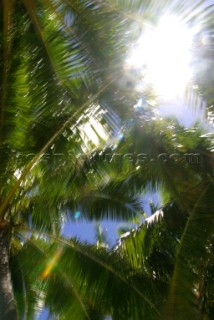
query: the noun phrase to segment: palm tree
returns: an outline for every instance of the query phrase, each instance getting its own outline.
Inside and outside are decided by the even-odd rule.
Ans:
[[[107,69],[111,61],[116,73],[120,66],[116,60],[118,50],[122,54],[125,42],[120,41],[113,51],[112,45],[117,42],[124,27],[119,19],[98,5],[87,1],[75,1],[71,3],[66,1],[34,1],[30,0],[16,1],[0,1],[0,18],[1,22],[0,39],[1,57],[0,68],[1,78],[0,89],[1,93],[0,110],[0,155],[1,159],[0,216],[1,273],[0,290],[1,299],[0,310],[3,319],[17,319],[17,314],[12,287],[9,263],[9,255],[13,250],[13,244],[18,249],[17,240],[27,241],[19,236],[20,231],[31,233],[35,230],[50,232],[54,235],[59,235],[63,209],[77,207],[81,194],[78,186],[86,179],[85,183],[85,194],[89,195],[93,182],[82,170],[77,168],[77,155],[82,153],[81,144],[81,136],[77,126],[84,111],[90,106],[99,104],[103,101],[114,100],[114,95],[110,88],[111,82],[110,75]],[[64,157],[56,161],[54,154],[63,153]],[[82,117],[82,122],[87,121],[88,116]],[[130,207],[125,212],[129,212],[134,209]],[[27,316],[31,317],[30,308]],[[74,173],[76,182],[72,181]],[[26,284],[23,290],[28,290]],[[75,170],[81,171],[76,175]]]
[[[136,193],[161,184],[182,206],[190,216],[192,204],[203,188],[208,191],[203,195],[197,208],[201,208],[202,199],[212,208],[206,181],[211,181],[210,166],[203,170],[180,163],[170,162],[166,169],[165,162],[158,162],[156,167],[147,159],[131,159],[124,156],[122,163],[106,161],[105,154],[115,155],[112,148],[105,148],[102,158],[98,149],[86,159],[77,157],[83,154],[83,144],[79,124],[87,123],[89,117],[88,108],[106,104],[116,109],[122,118],[129,118],[131,107],[137,99],[133,91],[121,90],[119,78],[124,77],[122,61],[125,56],[130,35],[123,30],[137,19],[136,14],[142,17],[141,2],[109,3],[101,3],[97,1],[65,1],[1,0],[0,5],[0,18],[1,22],[0,39],[1,60],[0,65],[1,80],[0,127],[1,172],[0,177],[0,272],[0,312],[3,320],[20,318],[31,319],[35,316],[36,309],[44,305],[61,319],[72,319],[98,318],[111,313],[115,319],[131,318],[138,319],[159,317],[159,299],[154,299],[157,288],[162,287],[162,280],[152,278],[150,274],[137,270],[123,254],[79,243],[73,239],[65,240],[60,233],[60,227],[64,218],[79,209],[87,218],[118,217],[126,218],[139,212],[141,207]],[[209,164],[209,152],[197,135],[197,143],[192,145],[193,139],[184,139],[181,128],[174,132],[170,126],[161,136],[159,131],[167,125],[158,121],[150,126],[137,122],[123,142],[118,145],[117,152],[122,154],[147,152],[153,160],[159,153],[177,152],[180,144],[184,144],[182,152],[202,150]],[[178,255],[175,265],[174,284],[178,284],[181,271]],[[193,198],[180,196],[192,184]],[[211,225],[207,237],[205,233],[207,226],[203,230],[203,244],[211,238],[212,230]],[[176,132],[177,142],[171,139]],[[173,287],[173,294],[180,291]],[[64,156],[56,159],[56,154]]]
[[[123,254],[131,263],[136,272],[141,272],[147,274],[156,281],[159,280],[161,284],[157,289],[156,300],[156,304],[160,311],[162,317],[157,317],[157,319],[163,318],[170,319],[182,319],[185,315],[193,316],[200,319],[211,319],[213,307],[213,288],[212,284],[213,266],[213,235],[212,212],[208,217],[204,216],[201,206],[197,210],[197,218],[193,219],[178,207],[177,203],[173,201],[166,205],[144,224],[121,240],[121,244],[118,250],[122,250]],[[213,207],[202,206],[207,210]],[[211,197],[207,193],[206,197]],[[211,189],[213,193],[213,185]]]
[[[207,280],[212,279],[213,265],[213,209],[214,205],[212,196],[214,188],[213,179],[213,155],[209,150],[212,146],[212,140],[209,141],[203,137],[198,130],[185,130],[174,126],[172,136],[176,137],[172,144],[168,130],[163,131],[161,142],[158,138],[159,130],[153,142],[157,144],[154,148],[149,147],[152,158],[156,159],[152,150],[158,150],[158,146],[165,149],[159,150],[166,155],[170,153],[170,144],[178,158],[171,161],[166,158],[167,162],[156,165],[151,172],[152,167],[148,160],[138,170],[138,178],[147,174],[146,181],[152,183],[151,177],[168,192],[170,201],[163,206],[153,217],[149,218],[145,224],[121,238],[121,244],[118,248],[136,271],[148,275],[156,281],[161,281],[162,285],[157,288],[156,305],[162,315],[156,319],[181,319],[188,316],[198,319],[210,319],[213,306],[212,301],[213,291]],[[183,156],[187,150],[193,153],[197,152],[203,156],[203,163],[186,164]],[[163,143],[165,138],[171,144]],[[162,176],[158,182],[158,173]],[[141,143],[149,142],[148,138]],[[159,125],[154,125],[157,130]],[[151,132],[148,137],[152,138]]]
[[[135,100],[134,96],[118,93],[117,79],[122,76],[121,69],[121,57],[125,54],[128,36],[122,37],[123,31],[127,22],[114,8],[110,9],[95,2],[83,1],[40,1],[25,0],[21,1],[0,1],[1,39],[1,58],[0,67],[2,76],[0,87],[1,93],[0,114],[1,186],[0,190],[1,270],[0,294],[1,298],[0,310],[3,319],[32,318],[38,302],[43,301],[45,296],[53,311],[57,313],[52,301],[56,302],[56,296],[45,295],[45,288],[50,285],[44,262],[43,268],[29,274],[29,268],[37,267],[41,258],[51,262],[51,249],[58,246],[64,241],[60,237],[60,226],[63,220],[63,212],[73,212],[81,206],[89,218],[94,216],[125,217],[136,213],[140,208],[139,201],[117,180],[116,173],[103,177],[103,170],[92,173],[86,162],[79,160],[78,155],[82,155],[83,143],[79,124],[87,121],[91,115],[87,112],[89,107],[96,108],[99,104],[115,107],[119,100],[118,112],[122,116],[127,113]],[[130,284],[126,278],[126,266],[122,267],[123,275],[110,265],[116,265],[114,255],[101,252],[100,262],[91,252],[88,256],[92,262],[100,264],[102,270],[114,276],[118,287],[118,279],[127,289],[123,290],[121,285],[118,290],[126,292],[127,300],[130,294]],[[70,287],[77,302],[78,312],[88,316],[87,310],[78,293],[70,282]],[[72,241],[65,245],[78,255],[86,249]],[[56,280],[54,290],[47,290],[53,294],[60,281],[67,286],[69,281],[65,284],[65,276],[62,272],[62,279]],[[133,279],[133,295],[142,298],[142,294],[135,285]],[[80,292],[85,281],[84,276],[78,286]],[[127,171],[121,174],[122,183],[127,175]],[[93,311],[94,303],[85,298]],[[98,283],[94,290],[99,297]],[[56,154],[64,155],[56,160]],[[88,255],[83,253],[84,261]],[[105,312],[110,312],[109,305]],[[111,263],[104,262],[108,258]],[[150,302],[145,296],[144,301]],[[72,310],[73,317],[77,314]]]

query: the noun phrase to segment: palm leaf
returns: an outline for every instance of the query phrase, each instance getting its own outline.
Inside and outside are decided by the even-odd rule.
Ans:
[[[171,282],[168,301],[166,305],[165,316],[168,320],[172,318],[177,319],[181,319],[184,314],[195,317],[196,319],[201,317],[200,302],[201,289],[200,282],[202,281],[201,274],[199,271],[202,267],[202,261],[208,261],[208,257],[209,253],[207,249],[208,244],[213,232],[213,220],[212,216],[213,204],[213,199],[212,195],[213,191],[213,183],[208,182],[204,187],[199,198],[190,214],[190,216],[182,235],[181,240],[177,254],[174,270]],[[210,213],[207,218],[206,214],[208,210]],[[197,241],[198,237],[200,237],[200,242]],[[204,266],[206,269],[206,264]]]
[[[109,314],[113,312],[126,318],[130,314],[136,313],[136,319],[140,319],[143,314],[147,314],[150,318],[149,312],[158,313],[158,312],[150,298],[152,287],[148,285],[150,280],[146,277],[134,275],[128,264],[124,262],[121,256],[114,252],[111,253],[103,249],[99,250],[95,247],[79,243],[74,240],[65,240],[62,238],[54,238],[51,235],[51,242],[44,242],[42,239],[28,238],[24,236],[26,243],[18,253],[17,258],[23,273],[34,281],[34,285],[40,289],[40,297],[44,299],[45,306],[52,312],[59,315],[64,319],[73,319],[77,316],[84,319],[85,315],[89,318],[88,312],[93,309],[102,314]],[[34,298],[38,303],[38,298],[35,294]],[[28,272],[30,267],[31,273]]]

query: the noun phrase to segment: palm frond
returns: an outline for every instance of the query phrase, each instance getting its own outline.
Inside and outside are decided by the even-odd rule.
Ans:
[[[115,252],[111,252],[84,244],[79,243],[74,240],[67,240],[50,236],[51,242],[47,242],[41,239],[30,238],[23,236],[26,242],[16,255],[23,273],[34,281],[34,285],[40,289],[40,296],[45,305],[50,311],[60,315],[64,319],[73,319],[77,316],[83,319],[90,314],[90,310],[97,310],[98,313],[104,314],[118,314],[123,319],[134,313],[136,314],[136,319],[141,319],[141,316],[147,314],[149,320],[152,314],[159,314],[151,298],[152,296],[152,286],[148,285],[149,278],[139,275],[135,275],[120,255]],[[38,302],[38,298],[35,291],[34,299]],[[49,237],[49,234],[42,237]],[[30,267],[31,273],[28,272]]]
[[[194,206],[183,232],[177,253],[173,274],[171,281],[169,295],[165,310],[165,315],[167,319],[181,319],[183,314],[186,314],[192,316],[196,319],[201,317],[200,301],[201,297],[201,281],[203,281],[200,269],[206,269],[207,265],[202,265],[204,261],[209,261],[209,242],[213,232],[213,219],[212,215],[213,207],[213,199],[212,195],[213,191],[213,184],[209,182],[204,187],[199,197]],[[208,210],[211,214],[211,216],[205,217]],[[200,242],[195,240],[200,238]]]

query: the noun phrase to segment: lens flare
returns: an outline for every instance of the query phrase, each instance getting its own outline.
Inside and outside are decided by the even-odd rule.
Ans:
[[[81,214],[81,212],[80,211],[76,211],[74,214],[74,219],[77,220],[80,218]]]
[[[52,259],[50,260],[42,274],[41,277],[43,280],[48,278],[53,270],[54,267],[56,266],[57,262],[59,259],[62,253],[63,248],[59,248],[61,249],[58,249],[56,253]]]
[[[190,65],[192,60],[191,53],[194,31],[177,18],[173,16],[163,16],[157,27],[149,28],[148,27],[140,37],[127,59],[126,63],[129,68],[142,69],[142,74],[145,82],[150,83],[155,89],[159,95],[166,97],[172,97],[182,92],[185,87],[191,78],[191,69]]]

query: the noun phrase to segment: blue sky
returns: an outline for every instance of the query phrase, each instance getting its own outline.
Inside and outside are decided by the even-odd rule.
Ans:
[[[96,231],[95,229],[97,221],[87,222],[89,221],[83,220],[81,219],[66,223],[63,230],[63,235],[67,237],[75,237],[81,241],[91,243],[96,243]],[[118,234],[117,232],[118,228],[123,227],[128,224],[123,221],[110,221],[105,219],[101,221],[100,220],[100,224],[107,237],[107,241],[110,246],[114,245],[118,239]],[[152,200],[156,206],[160,201],[158,193],[148,193],[144,196],[142,196],[142,205],[145,213],[148,215],[150,214],[150,210],[149,201]]]

